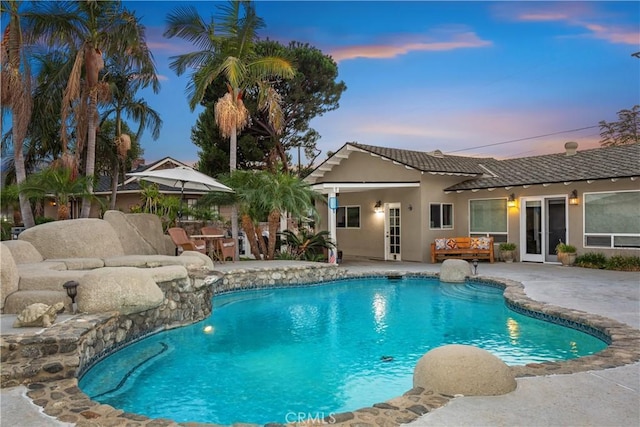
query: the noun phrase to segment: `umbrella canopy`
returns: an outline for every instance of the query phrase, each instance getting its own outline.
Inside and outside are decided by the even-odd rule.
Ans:
[[[184,189],[209,192],[213,191],[226,192],[233,192],[233,190],[211,177],[186,166],[177,166],[179,167],[148,171],[129,173],[125,175],[167,186],[181,188],[180,207],[178,214],[179,222],[182,217],[182,206],[184,195]]]
[[[203,191],[208,192],[212,191],[229,192],[233,192],[233,190],[209,176],[197,171],[192,168],[184,166],[179,166],[174,168],[162,169],[132,173],[128,173],[127,176],[133,177],[167,186],[180,188],[182,193],[185,189]]]

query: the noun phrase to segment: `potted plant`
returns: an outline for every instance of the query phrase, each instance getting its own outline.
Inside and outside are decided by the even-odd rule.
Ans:
[[[516,254],[516,243],[504,242],[506,243],[500,243],[499,248],[502,260],[508,263],[512,263],[515,258]]]
[[[561,241],[556,247],[556,252],[558,259],[562,264],[564,266],[570,266],[575,263],[576,255],[576,248],[575,246],[564,243]]]

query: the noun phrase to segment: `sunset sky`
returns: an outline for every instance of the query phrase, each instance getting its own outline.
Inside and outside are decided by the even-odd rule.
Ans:
[[[428,151],[438,149],[451,154],[510,157],[562,151],[565,141],[577,141],[581,148],[598,146],[600,120],[616,121],[618,111],[640,103],[640,60],[631,54],[640,51],[640,2],[556,2],[308,1],[258,1],[256,5],[257,14],[265,20],[266,26],[259,34],[287,45],[291,40],[308,43],[334,58],[339,68],[339,78],[347,84],[339,109],[313,121],[312,125],[322,136],[317,146],[323,151],[318,160],[326,159],[327,151],[336,151],[346,142]],[[185,94],[188,76],[177,77],[168,65],[170,56],[196,50],[182,40],[163,38],[166,15],[180,2],[144,1],[125,1],[123,5],[135,11],[147,28],[147,41],[155,57],[162,84],[160,95],[142,94],[161,115],[164,123],[160,139],[154,142],[147,133],[141,139],[147,163],[169,155],[187,163],[197,162],[197,147],[190,142],[190,132],[201,109],[190,112]],[[192,1],[206,20],[218,13],[218,2]]]

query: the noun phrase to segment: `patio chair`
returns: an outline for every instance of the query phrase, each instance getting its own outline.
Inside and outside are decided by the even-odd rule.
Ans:
[[[236,261],[234,240],[231,238],[221,237],[213,240],[213,256],[217,260],[223,263],[229,258],[234,262]],[[210,226],[206,226],[201,228],[202,235],[214,235],[227,236],[226,230],[216,227]]]
[[[180,227],[173,227],[168,229],[168,233],[171,237],[175,245],[180,248],[184,251],[197,251],[206,254],[206,242],[202,240],[196,240],[189,237],[184,229]]]
[[[235,243],[233,238],[221,238],[217,239],[215,243],[217,247],[214,247],[215,254],[219,261],[223,263],[230,257],[232,262],[236,262],[235,251]]]

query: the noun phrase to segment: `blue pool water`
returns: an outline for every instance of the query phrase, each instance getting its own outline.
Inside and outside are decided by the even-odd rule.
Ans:
[[[413,368],[421,356],[432,348],[451,343],[475,345],[486,349],[511,364],[570,359],[594,353],[606,347],[605,343],[587,334],[517,314],[505,307],[502,290],[476,283],[441,285],[437,279],[407,278],[391,281],[384,278],[352,279],[319,286],[245,291],[214,297],[214,309],[210,318],[193,325],[157,334],[129,346],[98,363],[80,379],[80,388],[95,400],[128,411],[156,418],[169,418],[179,422],[193,421],[226,424],[237,422],[265,423],[297,421],[300,416],[316,419],[336,413],[357,409],[401,395],[412,387]]]

